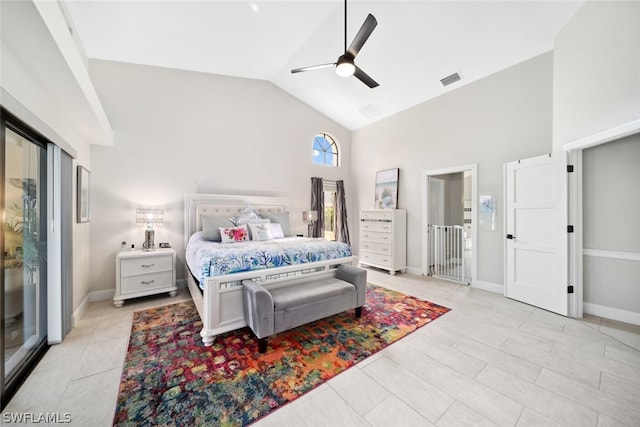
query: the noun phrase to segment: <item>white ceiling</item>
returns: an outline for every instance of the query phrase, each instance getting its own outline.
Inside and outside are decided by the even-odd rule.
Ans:
[[[514,0],[492,1],[348,1],[347,44],[351,42],[369,12],[377,18],[378,25],[356,59],[356,64],[381,84],[378,88],[370,89],[354,77],[340,78],[331,68],[292,75],[290,69],[311,65],[335,62],[344,50],[344,3],[338,0],[298,1],[256,0],[252,2],[208,0],[202,1],[127,1],[65,0],[71,20],[89,58],[119,61],[271,81],[285,91],[351,130],[356,129],[552,49],[554,37],[585,1],[530,1]],[[439,80],[458,71],[464,79],[444,89]]]

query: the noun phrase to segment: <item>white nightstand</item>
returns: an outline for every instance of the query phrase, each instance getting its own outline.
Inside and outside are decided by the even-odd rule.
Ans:
[[[119,252],[116,258],[116,288],[113,302],[116,307],[122,307],[124,300],[132,298],[168,292],[172,298],[177,294],[175,267],[176,252],[170,248],[151,251],[143,251],[139,250]]]

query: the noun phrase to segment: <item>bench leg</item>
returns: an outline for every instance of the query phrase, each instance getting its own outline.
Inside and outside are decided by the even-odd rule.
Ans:
[[[356,318],[360,318],[362,314],[362,308],[364,307],[360,306],[362,307],[356,307],[355,310],[355,314]]]
[[[265,337],[258,340],[259,353],[265,353],[267,349],[268,340],[269,339]]]

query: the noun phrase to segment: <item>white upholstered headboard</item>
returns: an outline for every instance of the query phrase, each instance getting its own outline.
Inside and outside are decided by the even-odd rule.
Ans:
[[[184,241],[185,247],[190,237],[193,233],[202,229],[201,218],[202,214],[210,214],[218,216],[227,216],[231,217],[235,216],[248,205],[258,212],[263,213],[285,212],[289,211],[289,199],[278,197],[239,195],[228,195],[193,193],[185,194],[184,217],[185,228],[184,233]]]

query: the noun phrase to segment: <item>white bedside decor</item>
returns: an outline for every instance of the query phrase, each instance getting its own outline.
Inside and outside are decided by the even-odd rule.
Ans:
[[[164,210],[155,208],[138,208],[136,211],[136,226],[146,226],[145,235],[145,239],[143,245],[143,250],[147,251],[151,251],[155,250],[154,237],[155,233],[153,227],[155,225],[162,225],[164,221]]]
[[[113,302],[116,307],[121,307],[126,299],[151,295],[166,292],[172,297],[177,294],[175,267],[176,252],[171,248],[166,249],[159,249],[152,252],[137,250],[119,252],[116,258],[116,287]]]

